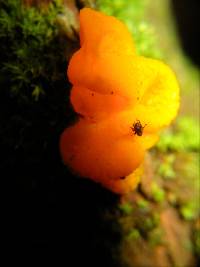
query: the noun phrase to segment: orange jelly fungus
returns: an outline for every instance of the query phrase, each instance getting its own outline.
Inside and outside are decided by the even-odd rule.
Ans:
[[[143,57],[137,55],[131,35],[124,24],[115,18],[87,8],[80,10],[80,39],[81,47],[71,58],[68,69],[68,78],[73,85],[70,98],[75,111],[81,115],[79,121],[74,125],[65,129],[61,136],[60,143],[61,153],[64,163],[80,176],[89,178],[101,184],[114,192],[121,194],[131,191],[138,184],[141,173],[140,166],[143,160],[145,151],[154,145],[158,139],[158,134],[161,129],[169,124],[175,118],[179,105],[179,88],[174,74],[169,67],[160,61]],[[138,120],[144,128],[141,136],[134,134],[132,127]]]

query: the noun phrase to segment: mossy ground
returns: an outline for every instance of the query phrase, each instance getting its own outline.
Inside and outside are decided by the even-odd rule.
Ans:
[[[124,227],[124,236],[121,249],[122,258],[128,266],[166,266],[179,266],[183,267],[194,266],[199,253],[199,220],[200,208],[199,204],[200,192],[199,159],[200,132],[199,121],[199,84],[198,69],[193,65],[189,59],[185,57],[181,49],[174,26],[174,22],[170,9],[170,4],[168,0],[160,2],[159,0],[152,3],[149,1],[136,1],[132,4],[135,8],[131,8],[131,4],[124,1],[117,1],[106,9],[106,1],[102,1],[103,7],[107,13],[115,15],[124,21],[128,25],[132,22],[132,32],[138,48],[138,52],[143,55],[162,59],[172,67],[176,73],[181,87],[181,108],[178,116],[171,126],[161,133],[160,141],[156,146],[147,156],[144,166],[145,171],[140,185],[138,189],[135,193],[125,197],[119,207],[123,214],[119,219],[119,223]],[[146,30],[143,35],[143,40],[140,39],[140,25],[146,23]],[[132,9],[143,12],[138,12],[136,17],[130,15]]]

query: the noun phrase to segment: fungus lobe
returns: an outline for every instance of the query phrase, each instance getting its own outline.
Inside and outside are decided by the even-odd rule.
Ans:
[[[74,172],[83,177],[89,178],[101,184],[114,192],[121,194],[130,191],[138,184],[141,171],[140,166],[143,160],[145,151],[155,144],[160,130],[171,123],[177,113],[179,105],[179,88],[174,74],[168,66],[161,62],[153,59],[145,58],[136,54],[133,40],[125,25],[114,17],[108,16],[88,8],[83,8],[80,12],[80,41],[81,47],[71,58],[67,72],[69,79],[73,86],[71,92],[70,99],[75,111],[82,116],[76,124],[65,129],[61,136],[60,143],[60,148],[62,159]],[[132,127],[138,120],[142,126],[140,134],[133,134]]]

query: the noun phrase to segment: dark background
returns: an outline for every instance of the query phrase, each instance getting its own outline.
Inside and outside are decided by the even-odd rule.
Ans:
[[[200,1],[196,0],[171,0],[172,3],[172,7],[174,12],[178,30],[180,35],[181,40],[185,53],[191,57],[192,61],[199,66],[200,66],[200,48],[199,50],[200,45],[199,41],[200,33]]]

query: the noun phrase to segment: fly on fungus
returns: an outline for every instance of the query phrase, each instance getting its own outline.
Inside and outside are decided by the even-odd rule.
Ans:
[[[139,136],[142,136],[143,134],[143,130],[147,124],[146,123],[143,127],[140,121],[138,120],[133,124],[133,128],[132,126],[131,128],[134,133],[135,134]]]

